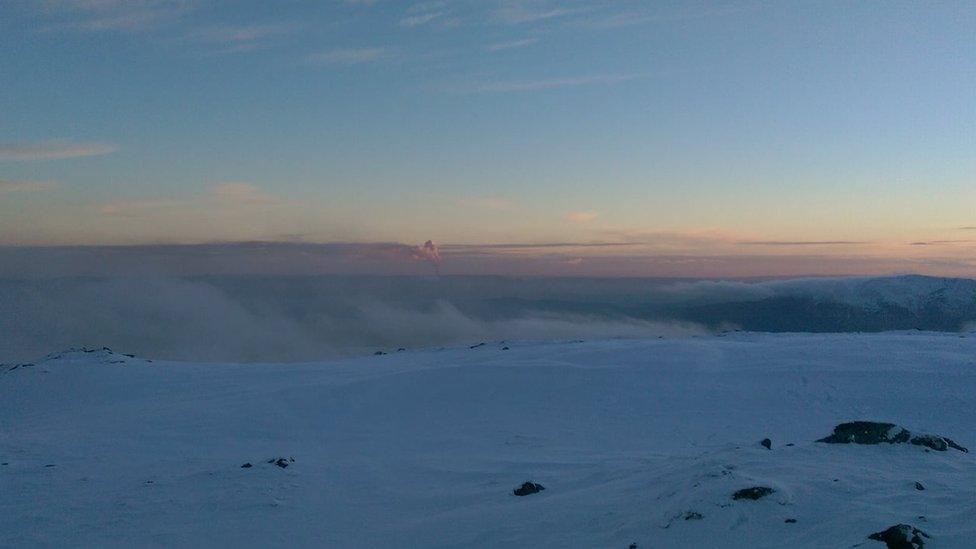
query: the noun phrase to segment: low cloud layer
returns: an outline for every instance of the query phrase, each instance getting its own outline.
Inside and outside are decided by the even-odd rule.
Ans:
[[[767,281],[462,277],[258,276],[159,277],[126,276],[110,278],[0,279],[0,362],[27,361],[72,346],[105,346],[151,358],[203,361],[304,361],[385,351],[498,342],[701,336],[738,328],[760,331],[870,331],[919,329],[952,331],[970,329],[976,321],[976,280],[917,277],[805,279]],[[408,248],[388,253],[412,253]]]
[[[421,279],[378,279],[367,281],[336,278],[278,279],[173,279],[132,277],[108,279],[69,279],[29,282],[0,280],[0,299],[6,306],[0,321],[0,362],[32,360],[56,350],[76,346],[106,346],[155,358],[203,361],[299,361],[410,348],[465,344],[489,340],[560,340],[594,338],[681,336],[703,334],[705,330],[690,323],[657,322],[627,318],[477,306],[479,293],[467,294],[461,286],[440,291]],[[465,304],[466,312],[451,301]]]

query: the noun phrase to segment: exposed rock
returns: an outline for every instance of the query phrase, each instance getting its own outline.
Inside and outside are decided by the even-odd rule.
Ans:
[[[288,467],[290,462],[295,462],[294,458],[287,459],[283,457],[277,458],[272,458],[267,461],[267,463],[276,465],[281,468],[285,468]]]
[[[919,482],[916,481],[914,484],[915,489],[920,491],[925,489],[924,485],[923,485]]]
[[[911,444],[923,446],[938,451],[945,451],[951,448],[964,452],[968,452],[968,449],[959,445],[949,438],[935,435],[925,434],[913,436],[910,440]]]
[[[379,356],[387,354],[383,351],[376,351],[372,354],[374,354],[374,356]]]
[[[874,533],[867,537],[870,539],[884,542],[889,549],[917,549],[925,547],[925,540],[930,537],[924,532],[908,524],[898,524],[883,531]]]
[[[797,519],[793,518],[788,518],[783,521],[786,523],[790,523],[790,524],[798,522],[797,521]]]
[[[875,444],[886,443],[904,443],[910,439],[910,432],[894,424],[881,422],[856,421],[837,425],[830,436],[817,440],[817,442],[832,443]]]
[[[506,351],[511,349],[507,346],[503,347],[502,346],[501,350]]]
[[[764,438],[760,443],[761,445],[767,449],[771,449],[771,443],[772,445],[771,439],[767,438]]]
[[[773,488],[761,486],[740,489],[733,493],[732,498],[734,500],[739,500],[743,499],[756,500],[771,494],[775,491]]]
[[[474,349],[479,348],[486,345],[485,341],[480,343],[476,344],[469,347],[469,349]]]
[[[701,520],[705,517],[701,513],[694,511],[688,511],[683,515],[684,520]]]
[[[513,491],[514,495],[519,496],[525,496],[537,493],[546,489],[540,484],[529,482],[525,482],[518,488]]]
[[[244,468],[251,468],[252,466],[253,465],[249,462],[246,462],[239,467]]]
[[[928,434],[918,434],[914,435],[906,429],[891,423],[863,421],[856,421],[837,425],[830,436],[817,440],[817,442],[844,444],[850,443],[871,445],[885,443],[891,444],[900,443],[908,443],[925,447],[938,451],[945,451],[951,448],[964,452],[968,452],[967,448],[963,447],[947,437]]]

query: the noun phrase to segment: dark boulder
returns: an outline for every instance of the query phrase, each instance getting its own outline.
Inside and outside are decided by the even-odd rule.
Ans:
[[[732,498],[734,500],[740,500],[745,499],[752,500],[756,500],[776,492],[773,488],[761,486],[740,489],[733,493]]]
[[[239,467],[244,468],[251,468],[252,466],[253,465],[249,462],[246,462]]]
[[[908,524],[898,524],[883,531],[874,533],[867,537],[870,539],[884,542],[889,549],[919,549],[925,547],[925,540],[930,537],[924,532]]]
[[[914,484],[915,489],[920,491],[925,490],[924,484],[923,486],[922,483],[916,481]]]
[[[546,489],[540,484],[529,482],[524,482],[521,486],[517,488],[513,491],[514,495],[519,496],[525,496],[537,493]]]
[[[771,443],[772,445],[771,439],[767,438],[764,438],[760,443],[761,445],[767,449],[771,449]]]

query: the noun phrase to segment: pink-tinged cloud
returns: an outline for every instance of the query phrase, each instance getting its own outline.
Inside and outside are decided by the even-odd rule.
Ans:
[[[488,197],[470,197],[458,199],[457,202],[458,206],[477,208],[489,210],[503,210],[511,208],[514,204],[509,200],[502,197],[486,196]]]
[[[117,150],[117,146],[105,143],[83,142],[75,142],[67,140],[50,140],[37,142],[0,143],[0,161],[12,161],[17,162],[51,160],[96,156],[108,154]]]
[[[430,239],[421,246],[417,247],[416,252],[418,259],[429,261],[435,264],[441,264],[442,258],[438,248]]]
[[[439,248],[429,239],[423,245],[412,245],[396,243],[365,243],[359,244],[353,243],[339,245],[342,247],[332,247],[329,251],[342,250],[348,257],[358,260],[399,262],[406,263],[429,262],[437,266],[443,261]]]
[[[597,218],[599,214],[593,211],[578,211],[574,212],[570,212],[565,215],[566,220],[578,223],[587,223],[592,221]]]
[[[252,184],[244,182],[226,182],[217,185],[211,188],[212,194],[220,200],[223,201],[236,204],[271,204],[280,202],[280,200],[266,194],[258,187]]]
[[[37,192],[51,190],[58,187],[58,183],[51,181],[25,180],[4,180],[0,179],[0,194],[16,192]]]

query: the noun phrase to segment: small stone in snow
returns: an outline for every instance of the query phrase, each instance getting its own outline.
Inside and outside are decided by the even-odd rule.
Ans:
[[[761,445],[767,449],[771,449],[771,443],[772,445],[771,439],[767,438],[764,438],[760,443]]]
[[[732,498],[734,500],[739,500],[743,499],[756,500],[771,494],[775,492],[773,488],[762,486],[758,486],[741,489],[733,493]]]
[[[925,488],[921,483],[916,481],[914,485],[916,490],[922,491],[920,490],[925,490]]]
[[[518,488],[513,491],[514,495],[519,496],[525,496],[537,493],[546,489],[540,484],[529,482],[525,482]]]
[[[797,519],[793,518],[788,518],[783,522],[787,523],[791,523],[790,524],[798,522],[797,521]]]
[[[275,465],[281,468],[284,468],[288,467],[289,463],[285,458],[278,458],[274,463],[276,464]]]
[[[702,514],[698,512],[694,511],[688,511],[683,516],[684,520],[701,520],[704,518]]]
[[[252,466],[253,465],[249,462],[246,462],[239,467],[244,468],[251,468]]]

